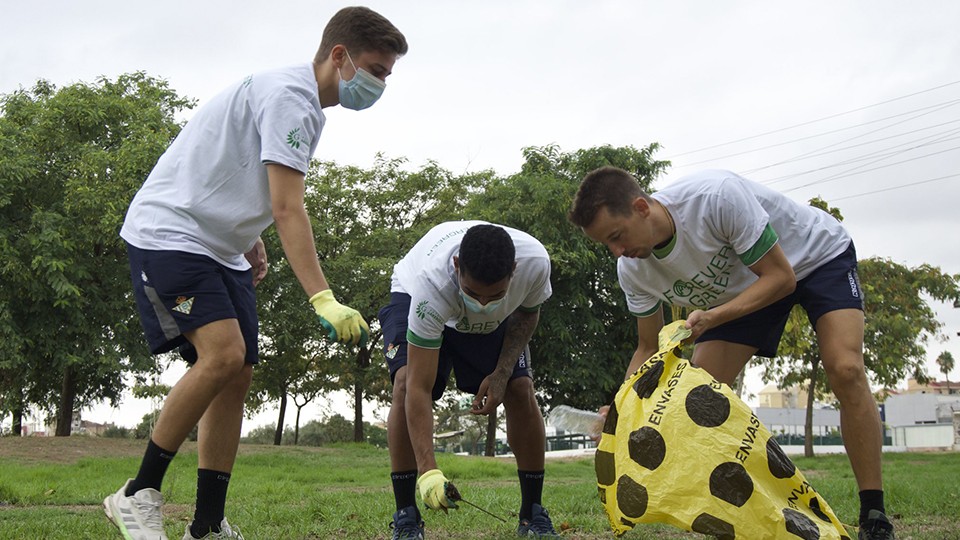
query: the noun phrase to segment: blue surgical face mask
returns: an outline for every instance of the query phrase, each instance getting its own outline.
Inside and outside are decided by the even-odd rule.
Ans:
[[[354,67],[356,75],[347,82],[341,77],[339,83],[339,102],[343,107],[357,111],[365,109],[373,105],[381,96],[386,86],[384,82],[361,68],[357,68],[347,52],[347,58]]]
[[[484,305],[480,304],[477,300],[473,298],[460,289],[460,293],[465,307],[468,311],[479,314],[489,314],[495,311],[503,301],[503,298],[491,301]]]

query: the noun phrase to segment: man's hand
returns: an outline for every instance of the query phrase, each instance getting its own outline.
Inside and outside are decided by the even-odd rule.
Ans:
[[[257,286],[267,274],[267,258],[264,244],[262,239],[258,238],[252,249],[243,255],[251,266],[253,277],[253,285]]]
[[[309,299],[320,319],[321,324],[328,333],[328,338],[332,340],[355,345],[359,343],[361,347],[365,345],[369,334],[369,327],[357,310],[341,304],[335,299],[331,290],[327,288]]]
[[[688,315],[684,326],[692,332],[691,336],[684,341],[684,343],[691,343],[697,339],[706,331],[715,326],[711,320],[713,315],[709,311],[699,310],[695,310]]]
[[[508,377],[501,376],[494,372],[483,379],[476,394],[471,407],[470,413],[476,415],[487,415],[493,412],[504,399]]]
[[[457,508],[456,503],[448,498],[446,493],[447,487],[450,483],[439,469],[433,469],[421,475],[417,482],[417,488],[422,500],[427,507],[436,510],[445,510],[451,508]]]

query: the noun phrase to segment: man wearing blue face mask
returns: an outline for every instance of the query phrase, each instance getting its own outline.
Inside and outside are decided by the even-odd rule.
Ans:
[[[423,539],[423,523],[416,503],[417,493],[429,509],[455,508],[457,503],[446,496],[447,479],[438,468],[434,455],[432,403],[442,396],[452,369],[458,389],[476,395],[470,413],[489,415],[503,402],[506,416],[508,442],[516,457],[521,490],[518,534],[540,538],[558,537],[547,512],[541,505],[544,470],[545,432],[531,377],[529,343],[539,319],[539,306],[551,296],[549,254],[540,242],[522,231],[478,221],[444,222],[430,230],[393,269],[390,303],[379,311],[386,358],[394,388],[388,423],[388,437],[391,460],[391,476],[397,509],[392,524],[394,539]]]
[[[326,25],[314,62],[258,73],[237,82],[199,108],[157,163],[129,207],[121,233],[128,246],[134,294],[151,351],[158,354],[178,348],[191,367],[166,398],[137,475],[104,500],[104,510],[126,539],[166,539],[161,511],[161,483],[168,466],[189,432],[199,422],[197,499],[194,518],[182,538],[241,538],[224,517],[226,494],[238,446],[245,399],[257,360],[258,326],[254,286],[267,275],[267,257],[259,234],[274,222],[287,259],[319,319],[318,329],[331,340],[352,344],[365,342],[369,329],[361,314],[336,300],[319,264],[309,217],[304,206],[305,176],[326,120],[321,109],[337,105],[361,111],[377,101],[396,60],[408,51],[405,37],[384,16],[362,6],[340,9]]]

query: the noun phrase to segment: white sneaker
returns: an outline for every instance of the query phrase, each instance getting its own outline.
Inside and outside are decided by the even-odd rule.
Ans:
[[[210,532],[199,539],[195,539],[192,535],[190,529],[192,523],[187,525],[185,533],[182,540],[225,540],[229,539],[244,540],[242,535],[239,530],[231,527],[225,518],[220,522],[220,532],[218,533]]]
[[[126,496],[126,490],[132,479],[130,479],[115,493],[105,498],[103,504],[107,516],[118,528],[125,539],[130,540],[167,540],[163,527],[161,508],[163,502],[162,495],[156,490],[148,488],[138,491],[132,496]]]

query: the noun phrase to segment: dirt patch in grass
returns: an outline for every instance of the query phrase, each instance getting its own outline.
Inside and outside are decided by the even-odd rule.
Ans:
[[[147,445],[147,440],[109,438],[86,436],[71,436],[69,437],[0,437],[0,459],[8,458],[24,464],[47,463],[72,464],[85,457],[141,457]],[[329,448],[300,446],[296,447],[267,445],[241,444],[238,453],[244,455],[278,452],[294,452],[316,454],[337,453]],[[197,449],[196,442],[186,441],[179,450],[179,454],[195,453]]]
[[[0,437],[0,458],[14,459],[21,463],[73,463],[85,457],[128,457],[142,455],[146,445],[146,441],[127,439],[116,439],[81,436],[69,437]]]

